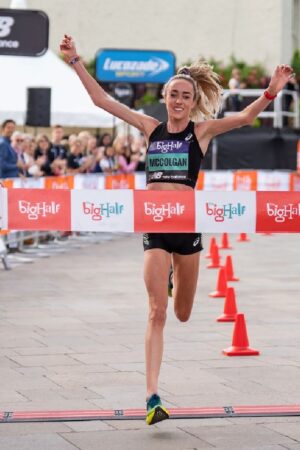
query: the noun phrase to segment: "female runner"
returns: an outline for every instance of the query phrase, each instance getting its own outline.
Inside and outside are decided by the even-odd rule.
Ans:
[[[271,78],[269,86],[264,94],[240,112],[232,116],[220,119],[213,118],[220,105],[222,92],[218,76],[207,63],[201,62],[195,63],[188,67],[182,67],[164,86],[163,94],[168,115],[167,122],[161,123],[156,119],[132,110],[109,96],[88,73],[77,54],[75,44],[71,36],[64,35],[60,48],[75,70],[90,96],[94,104],[140,130],[144,134],[148,144],[146,164],[147,188],[152,190],[187,191],[195,188],[200,165],[212,138],[235,128],[250,125],[260,112],[264,110],[293,75],[291,66],[285,65],[277,66]],[[189,233],[146,233],[143,238],[145,252],[144,263],[144,278],[149,299],[149,313],[145,344],[146,361],[147,405],[147,423],[151,425],[169,417],[168,411],[162,404],[158,392],[158,380],[163,352],[163,332],[166,320],[166,313],[168,302],[168,293],[169,271],[172,263],[174,274],[174,311],[177,318],[182,322],[188,321],[192,308],[197,284],[201,246],[201,234]]]

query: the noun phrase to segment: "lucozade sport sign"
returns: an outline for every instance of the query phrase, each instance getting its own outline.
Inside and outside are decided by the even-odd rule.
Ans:
[[[58,189],[54,190],[44,189],[9,189],[0,188],[0,227],[18,230],[103,231],[146,232],[214,232],[218,233],[225,232],[278,232],[300,233],[300,192],[212,192],[127,190],[78,190]]]

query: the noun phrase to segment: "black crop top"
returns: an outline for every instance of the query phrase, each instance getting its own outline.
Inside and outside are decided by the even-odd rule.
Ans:
[[[204,157],[194,132],[194,122],[190,121],[187,126],[182,132],[176,133],[169,133],[167,129],[167,122],[160,123],[150,135],[146,158],[146,177],[147,183],[160,182],[179,183],[195,188],[202,159]]]

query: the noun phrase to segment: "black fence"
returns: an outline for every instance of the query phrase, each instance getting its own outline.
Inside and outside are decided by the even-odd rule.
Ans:
[[[260,128],[244,127],[226,133],[215,138],[217,146],[216,167],[212,167],[212,143],[210,146],[202,165],[202,169],[209,170],[213,168],[218,170],[237,169],[253,169],[276,170],[274,169],[296,170],[297,166],[297,144],[300,137],[300,130],[283,128],[272,128],[266,127]]]

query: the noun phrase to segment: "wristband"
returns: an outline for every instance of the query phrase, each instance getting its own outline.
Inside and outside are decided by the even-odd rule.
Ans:
[[[77,55],[73,56],[69,61],[69,64],[73,65],[80,60],[80,57]]]
[[[277,96],[277,94],[273,96],[267,91],[269,90],[265,90],[264,93],[265,98],[269,100],[274,100]]]

